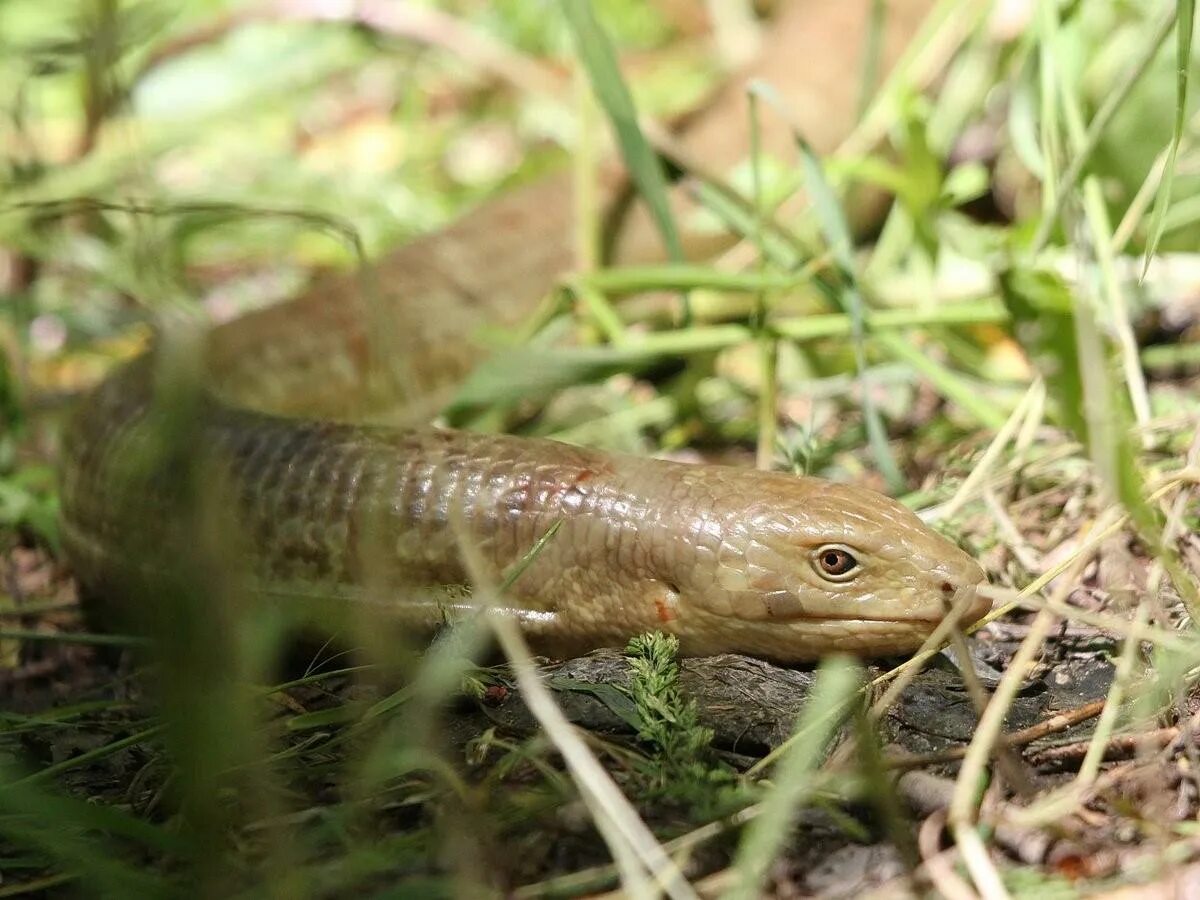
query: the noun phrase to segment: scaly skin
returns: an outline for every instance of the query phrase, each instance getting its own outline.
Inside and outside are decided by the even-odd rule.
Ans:
[[[986,608],[973,594],[984,574],[969,557],[889,499],[867,491],[784,475],[614,456],[549,442],[444,432],[372,429],[353,423],[425,421],[482,356],[478,327],[521,324],[573,264],[575,219],[568,174],[507,193],[439,232],[391,252],[362,283],[354,276],[328,282],[299,298],[217,328],[205,350],[205,384],[212,396],[187,418],[186,450],[211,463],[209,500],[221,507],[222,485],[232,489],[235,531],[230,569],[250,568],[249,590],[282,598],[328,597],[383,604],[410,623],[426,628],[440,621],[437,586],[464,581],[455,528],[480,549],[491,578],[507,571],[556,520],[562,527],[507,595],[529,635],[553,653],[613,644],[651,626],[677,633],[686,653],[747,652],[786,661],[807,660],[834,649],[884,655],[912,650],[943,615],[949,596],[971,604],[968,620]],[[129,480],[127,471],[151,441],[146,419],[151,367],[141,362],[106,383],[82,405],[65,440],[62,475],[63,536],[81,582],[94,593],[118,593],[147,565],[186,551],[190,535],[172,498],[178,471],[168,465]],[[834,149],[854,123],[855,67],[845,49],[865,47],[869,17],[861,3],[791,3],[772,29],[761,61],[681,138],[689,152],[721,171],[746,154],[745,84],[755,77],[775,85],[818,152]],[[646,215],[615,222],[617,259],[658,259],[659,242]],[[814,568],[813,552],[827,542],[846,546],[861,562],[861,571],[842,583],[823,579]],[[928,0],[903,0],[888,13],[885,57],[893,59],[915,29]],[[791,152],[793,121],[765,119],[763,148]],[[699,259],[724,245],[704,228],[683,238],[690,256]],[[830,34],[840,35],[836,52],[825,52]]]
[[[203,402],[191,440],[213,460],[212,482],[231,486],[241,547],[252,571],[248,589],[267,595],[385,600],[407,624],[429,631],[442,622],[445,610],[432,589],[470,581],[458,548],[459,534],[479,551],[488,578],[497,583],[557,520],[561,526],[505,597],[535,645],[560,655],[622,644],[633,635],[655,627],[677,635],[686,654],[741,652],[787,662],[811,660],[834,650],[878,656],[913,651],[944,615],[952,596],[971,604],[967,621],[982,614],[988,604],[974,595],[984,573],[966,553],[927,527],[908,509],[872,491],[815,479],[727,466],[691,465],[595,451],[544,440],[430,429],[404,430],[279,418]],[[174,554],[188,539],[174,534],[167,500],[172,472],[154,470],[136,490],[122,489],[119,467],[145,447],[149,365],[142,363],[104,385],[78,415],[68,436],[63,491],[65,538],[83,582],[101,591],[129,577],[150,542]],[[814,554],[832,545],[852,553],[861,568],[844,582],[823,576]]]

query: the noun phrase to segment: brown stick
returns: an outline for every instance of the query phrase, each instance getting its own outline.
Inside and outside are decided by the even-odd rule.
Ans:
[[[1005,746],[1014,747],[1024,746],[1047,735],[1060,732],[1079,723],[1095,717],[1103,710],[1105,701],[1100,699],[1077,708],[1059,713],[1041,722],[1027,728],[1001,736],[1000,743]],[[884,761],[888,768],[907,770],[937,764],[961,760],[966,753],[966,747],[956,747],[934,753],[905,755],[899,754],[890,756]]]
[[[1117,735],[1110,739],[1106,746],[1104,759],[1124,759],[1146,749],[1159,749],[1172,743],[1180,733],[1178,727],[1167,727],[1144,733]],[[1053,762],[1067,762],[1082,759],[1086,754],[1090,745],[1090,741],[1080,741],[1064,745],[1044,749],[1032,755],[1031,762],[1040,765]]]

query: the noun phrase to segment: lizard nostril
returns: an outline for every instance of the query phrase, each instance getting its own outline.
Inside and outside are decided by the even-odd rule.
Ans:
[[[941,585],[941,590],[945,593],[950,594],[954,592],[954,587],[950,581],[943,581]]]

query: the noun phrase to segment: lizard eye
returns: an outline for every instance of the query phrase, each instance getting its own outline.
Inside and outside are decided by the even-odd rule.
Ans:
[[[838,545],[823,545],[816,550],[812,557],[815,571],[824,579],[837,582],[849,581],[859,570],[860,566],[855,556],[845,547]]]

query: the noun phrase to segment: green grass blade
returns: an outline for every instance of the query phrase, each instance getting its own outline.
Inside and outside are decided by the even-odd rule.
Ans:
[[[169,882],[156,872],[149,872],[134,864],[123,860],[119,848],[128,842],[184,859],[190,855],[193,849],[186,840],[167,828],[149,823],[112,806],[65,796],[29,783],[10,779],[0,790],[0,835],[15,845],[29,848],[45,856],[59,872],[86,880],[93,895],[110,896],[166,897],[174,895]],[[11,771],[2,770],[0,778],[9,778]]]
[[[585,69],[597,99],[612,124],[625,164],[649,208],[660,231],[669,257],[678,263],[684,259],[683,249],[667,197],[666,180],[659,157],[651,147],[640,127],[632,95],[621,73],[612,43],[596,17],[590,0],[563,0],[562,7],[574,39],[580,60]],[[685,324],[691,318],[685,302]]]
[[[121,634],[98,634],[78,632],[43,632],[34,630],[4,629],[0,631],[0,640],[38,641],[40,642],[130,648],[146,647],[149,642],[141,637]]]
[[[909,365],[912,369],[927,380],[940,394],[959,406],[987,428],[998,432],[1006,420],[1008,411],[979,389],[978,383],[963,378],[956,372],[948,368],[922,351],[905,336],[889,332],[875,335],[874,339],[894,358]]]
[[[1090,306],[1085,303],[1075,304],[1069,288],[1057,274],[1016,268],[1001,274],[1002,289],[1016,324],[1013,332],[1045,379],[1061,421],[1089,451],[1100,476],[1129,515],[1142,539],[1160,559],[1195,621],[1200,621],[1200,591],[1179,561],[1176,549],[1162,540],[1161,513],[1148,498],[1150,493],[1139,463],[1133,428],[1134,415],[1128,393],[1120,388],[1111,357]]]
[[[813,693],[802,711],[796,734],[806,738],[794,741],[779,762],[772,788],[763,802],[761,812],[747,827],[743,834],[733,866],[734,880],[722,900],[750,900],[759,896],[769,868],[788,839],[798,811],[811,795],[815,785],[814,774],[828,744],[847,712],[861,680],[861,671],[855,663],[842,657],[833,657],[822,663]]]
[[[1101,138],[1128,98],[1134,87],[1150,67],[1159,49],[1176,21],[1176,9],[1171,7],[1141,47],[1138,55],[1112,90],[1108,92],[1103,103],[1089,124],[1082,144],[1072,157],[1060,180],[1053,207],[1049,215],[1044,215],[1031,242],[1030,255],[1035,257],[1048,244],[1068,196],[1079,181]]]
[[[158,736],[162,730],[162,726],[155,725],[133,734],[43,768],[21,779],[13,784],[25,784],[52,780],[67,771],[86,766],[115,754],[127,748],[148,742]]]
[[[806,269],[794,274],[747,271],[724,271],[705,266],[683,264],[613,267],[588,273],[579,277],[577,283],[600,291],[611,297],[664,290],[704,289],[717,291],[740,292],[780,291],[797,288],[811,281],[812,272]]]
[[[1163,234],[1166,214],[1170,204],[1178,152],[1184,136],[1191,50],[1194,19],[1194,0],[1178,0],[1176,29],[1177,37],[1177,61],[1176,106],[1173,132],[1159,192],[1155,205],[1150,232],[1150,237],[1146,247],[1141,276],[1143,280]]]
[[[813,150],[801,136],[797,135],[807,187],[821,228],[837,266],[841,269],[845,286],[834,294],[852,324],[852,341],[861,393],[862,410],[869,444],[879,470],[893,491],[904,489],[904,479],[889,446],[882,418],[872,399],[865,352],[864,302],[857,283],[851,235],[840,205]]]
[[[887,10],[882,0],[871,0],[870,9],[861,69],[859,98],[856,118],[860,123],[870,107],[872,99],[877,89],[882,56],[884,33],[886,29]]]
[[[1055,53],[1055,41],[1059,28],[1058,9],[1055,3],[1039,3],[1037,12],[1039,108],[1040,112],[1039,144],[1044,168],[1042,174],[1042,206],[1043,216],[1048,217],[1052,215],[1058,203],[1059,167],[1062,156],[1062,146],[1057,83],[1058,77]]]

